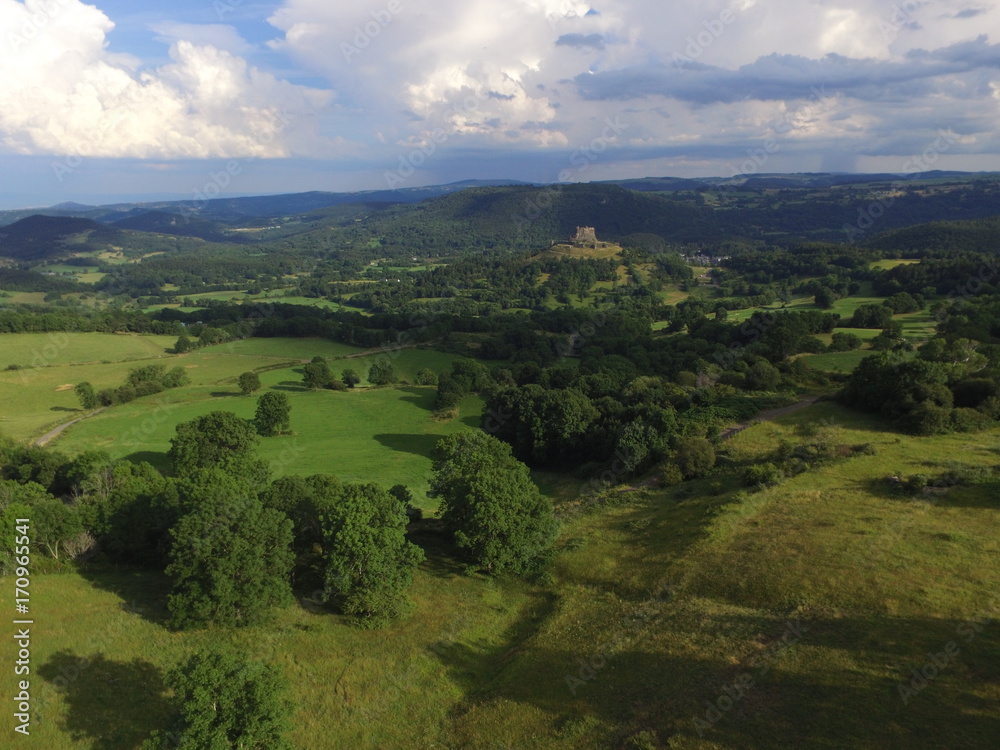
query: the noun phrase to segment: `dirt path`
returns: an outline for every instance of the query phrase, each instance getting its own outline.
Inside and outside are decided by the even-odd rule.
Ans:
[[[811,405],[817,402],[820,396],[813,396],[796,403],[782,407],[761,412],[749,421],[732,425],[721,432],[720,437],[723,440],[727,440],[757,422],[763,422],[770,421],[802,409]]]
[[[64,423],[49,431],[40,437],[33,441],[33,445],[39,447],[44,446],[59,435],[65,430],[77,422],[104,411],[106,407],[102,407],[90,413],[76,418],[68,422]]]

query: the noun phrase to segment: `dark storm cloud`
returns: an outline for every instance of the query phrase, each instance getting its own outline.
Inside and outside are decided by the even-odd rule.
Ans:
[[[748,100],[770,101],[809,99],[821,88],[860,100],[879,101],[927,96],[940,91],[955,96],[954,83],[938,80],[945,77],[966,76],[977,72],[1000,69],[1000,45],[989,44],[985,36],[974,40],[931,51],[913,50],[901,62],[851,58],[834,54],[817,59],[795,55],[771,54],[734,70],[706,65],[678,55],[673,64],[641,68],[628,68],[576,76],[575,82],[581,94],[590,100],[625,100],[662,96],[695,104],[730,103]]]

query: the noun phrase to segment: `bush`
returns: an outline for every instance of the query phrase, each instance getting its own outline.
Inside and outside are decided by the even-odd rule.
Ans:
[[[134,390],[136,398],[145,396],[154,395],[163,391],[164,387],[160,381],[146,380],[148,381],[141,381],[134,386]]]
[[[953,429],[960,432],[973,432],[985,429],[991,425],[993,421],[987,414],[972,408],[954,408],[951,413],[951,421]]]
[[[860,349],[864,341],[855,334],[840,332],[835,332],[832,336],[830,345],[827,351],[835,352],[848,351]]]
[[[667,487],[679,484],[683,481],[683,477],[681,471],[677,465],[673,463],[666,463],[663,467],[660,480],[662,485]]]
[[[745,470],[743,477],[745,484],[752,487],[764,487],[778,484],[783,478],[783,472],[774,464],[770,462],[748,466]]]
[[[689,438],[682,441],[674,457],[674,461],[685,479],[700,477],[706,474],[714,467],[716,460],[716,453],[714,447],[709,441],[702,438]]]
[[[423,386],[434,386],[438,384],[438,375],[432,370],[428,368],[423,368],[416,373],[416,384]]]

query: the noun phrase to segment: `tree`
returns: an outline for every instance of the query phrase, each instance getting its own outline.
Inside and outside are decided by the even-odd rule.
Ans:
[[[303,382],[307,388],[316,389],[327,388],[333,380],[333,377],[329,367],[325,362],[314,362],[304,365],[303,372]]]
[[[398,379],[393,365],[388,359],[382,358],[373,363],[369,369],[368,378],[369,383],[376,386],[389,385],[394,384]]]
[[[181,333],[174,346],[174,352],[178,354],[182,354],[192,350],[196,346],[186,333]]]
[[[438,384],[438,375],[432,370],[428,368],[421,368],[416,374],[415,379],[416,385],[429,386],[434,386]]]
[[[674,460],[685,479],[703,476],[715,465],[716,457],[715,449],[709,441],[701,438],[688,438],[682,441],[676,452]]]
[[[401,616],[409,608],[405,593],[412,581],[413,570],[424,558],[422,550],[408,541],[405,534],[407,518],[404,506],[383,488],[374,484],[349,484],[344,486],[341,495],[321,516],[324,535],[325,563],[325,597],[334,600],[345,613],[358,616],[368,624],[376,625]]]
[[[206,750],[292,750],[293,745],[284,737],[290,728],[289,717],[293,709],[292,703],[286,698],[287,684],[277,667],[260,662],[247,660],[229,652],[214,650],[204,653],[196,653],[167,673],[165,684],[173,691],[172,702],[176,716],[169,732],[158,731],[142,746],[143,750],[159,750],[172,746],[199,748]],[[179,738],[179,743],[171,744],[171,738]]]
[[[261,388],[261,382],[259,376],[256,372],[249,371],[241,374],[238,379],[238,385],[241,391],[245,395],[249,395],[255,392]]]
[[[172,545],[166,573],[174,580],[168,601],[172,625],[178,629],[214,624],[240,626],[260,622],[270,607],[291,602],[290,574],[293,563],[292,544],[292,523],[284,514],[264,506],[256,497],[239,496],[238,489],[225,486],[225,474],[221,483],[214,482],[212,475],[220,472],[208,472],[202,485],[204,489],[221,484],[222,488],[203,493],[197,502],[186,502],[187,511],[171,530]]]
[[[81,403],[83,409],[88,410],[98,407],[98,401],[96,393],[91,383],[85,381],[76,385],[74,390]]]
[[[290,431],[290,415],[291,407],[288,397],[283,393],[270,391],[261,396],[258,401],[254,422],[259,434],[265,436],[271,436]]]
[[[440,515],[445,526],[453,535],[457,547],[474,566],[492,573],[526,574],[539,572],[545,564],[557,534],[557,526],[550,503],[543,498],[531,479],[527,467],[512,456],[510,445],[482,432],[465,431],[442,438],[435,447],[430,496],[441,499]]]
[[[214,411],[206,415],[178,424],[168,454],[176,474],[182,476],[202,468],[217,468],[231,475],[241,477],[256,485],[263,485],[267,480],[267,466],[255,456],[259,438],[253,425],[230,412]]]
[[[34,505],[31,511],[31,517],[33,521],[33,534],[35,543],[45,548],[54,559],[59,560],[60,548],[83,531],[79,515],[75,509],[58,499],[50,497]]]
[[[832,308],[837,298],[833,290],[827,287],[821,287],[814,296],[814,302],[816,306],[821,309],[828,309]]]
[[[745,375],[745,386],[747,390],[756,391],[772,391],[777,387],[781,380],[781,374],[775,367],[765,360],[759,360],[749,367]]]
[[[361,377],[354,369],[348,368],[343,370],[341,377],[341,379],[349,388],[353,388],[361,382]]]

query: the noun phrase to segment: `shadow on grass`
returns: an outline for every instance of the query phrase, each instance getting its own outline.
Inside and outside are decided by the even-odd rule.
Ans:
[[[413,403],[423,410],[433,412],[433,406],[436,396],[436,390],[424,387],[400,386],[397,390],[408,395],[402,397],[401,400],[406,402]]]
[[[422,570],[436,577],[446,579],[464,576],[466,572],[467,563],[459,557],[451,541],[450,535],[444,530],[439,520],[424,520],[413,525],[407,535],[408,540],[422,548],[425,554],[425,560],[421,565]]]
[[[544,622],[554,605],[541,599],[504,634],[501,645],[457,637],[428,647],[467,695],[454,720],[459,730],[473,731],[511,711],[513,706],[528,705],[555,717],[572,715],[563,732],[596,720],[615,727],[605,746],[623,748],[626,737],[645,730],[681,746],[816,750],[884,748],[993,748],[1000,729],[1000,712],[990,698],[1000,686],[1000,656],[996,636],[986,643],[986,631],[969,645],[955,634],[959,621],[915,618],[840,618],[792,621],[780,616],[703,615],[687,620],[679,610],[665,609],[660,618],[610,620],[596,639],[553,649],[545,638]],[[910,686],[914,670],[921,670],[953,640],[961,651],[943,667],[927,670],[933,677],[915,682],[923,687],[908,696],[898,686]],[[691,649],[692,642],[712,643],[715,647]],[[746,645],[724,658],[735,642]],[[541,647],[533,634],[543,634]]]
[[[270,386],[270,390],[275,390],[293,392],[305,392],[311,390],[298,381],[280,381],[278,384]]]
[[[375,439],[382,445],[395,451],[410,453],[429,458],[437,442],[441,439],[441,435],[405,434],[383,433],[374,435]]]
[[[219,398],[240,396],[245,395],[240,391],[218,391],[214,392],[210,392],[210,396],[214,398]]]
[[[57,651],[38,670],[38,674],[61,696],[66,708],[64,717],[60,721],[61,729],[72,736],[74,741],[83,742],[95,750],[131,750],[139,746],[154,730],[162,727],[169,721],[171,709],[164,696],[164,685],[161,670],[152,663],[138,658],[130,662],[113,661],[102,654],[83,656],[68,650]]]
[[[94,565],[81,567],[80,572],[81,576],[96,588],[112,593],[120,599],[118,606],[122,611],[157,625],[167,627],[170,615],[167,605],[167,599],[171,586],[169,579],[165,574],[141,568],[114,568]]]
[[[136,463],[147,462],[162,472],[167,473],[171,470],[171,463],[166,453],[157,451],[137,451],[122,457],[126,460]]]
[[[64,412],[68,412],[73,413],[81,412],[84,410],[77,408],[66,407],[60,406],[55,406],[51,407],[52,411]]]

